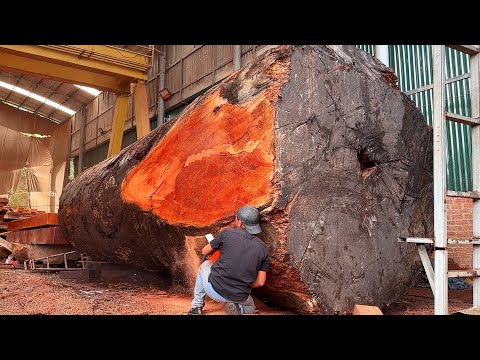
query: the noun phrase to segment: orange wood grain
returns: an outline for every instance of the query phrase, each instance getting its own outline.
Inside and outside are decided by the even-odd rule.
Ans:
[[[153,214],[173,225],[190,225],[198,227],[207,226],[220,219],[233,214],[237,208],[246,204],[260,206],[271,200],[272,192],[274,149],[274,108],[265,94],[255,97],[245,104],[231,104],[221,97],[218,90],[213,92],[178,122],[141,163],[129,173],[122,184],[122,198],[125,202],[136,204],[144,210],[151,210]]]

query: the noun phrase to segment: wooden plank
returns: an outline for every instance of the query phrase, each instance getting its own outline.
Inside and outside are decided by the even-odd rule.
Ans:
[[[27,212],[15,211],[7,211],[4,215],[3,221],[8,221],[19,220],[29,218],[37,215],[39,214],[31,214]]]
[[[433,239],[429,238],[424,238],[402,237],[398,237],[398,241],[403,242],[413,243],[428,244],[433,244]]]
[[[70,244],[64,237],[62,232],[59,226],[52,226],[48,227],[32,229],[19,230],[8,233],[7,238],[10,243],[35,244],[53,244],[57,245]]]
[[[472,238],[474,239],[448,239],[447,243],[449,244],[462,245],[480,245],[480,239],[476,238]]]
[[[480,199],[480,192],[476,191],[466,191],[468,192],[456,191],[448,190],[447,192],[447,196],[460,197],[467,198]]]
[[[473,306],[473,307],[457,311],[451,315],[480,315],[480,307]]]
[[[8,231],[13,231],[22,229],[26,229],[42,227],[54,225],[58,225],[58,215],[55,213],[45,213],[28,218],[20,220],[13,221],[8,223],[7,228]]]
[[[372,306],[355,304],[352,315],[383,315],[382,311],[376,306]]]
[[[475,269],[471,269],[469,270],[462,270],[448,271],[448,277],[458,278],[463,277],[476,277],[480,276],[479,271],[480,270]]]

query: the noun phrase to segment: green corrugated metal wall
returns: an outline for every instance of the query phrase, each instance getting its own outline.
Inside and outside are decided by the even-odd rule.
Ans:
[[[355,46],[372,55],[374,55],[374,46],[372,45],[355,45]]]
[[[389,58],[390,66],[397,75],[400,89],[405,92],[433,83],[432,56],[432,50],[431,45],[389,45]],[[471,128],[467,125],[447,121],[447,186],[449,190],[464,191],[472,191],[471,156]],[[469,78],[446,84],[446,110],[460,115],[471,116],[469,85]],[[469,73],[469,56],[450,48],[446,48],[446,79]],[[432,125],[433,90],[429,89],[409,96],[423,113],[428,124]],[[363,50],[373,55],[373,49],[372,45],[355,45]]]

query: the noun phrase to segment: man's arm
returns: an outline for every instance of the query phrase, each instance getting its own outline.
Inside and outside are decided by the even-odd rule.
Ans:
[[[210,254],[214,252],[214,250],[210,244],[210,243],[206,245],[202,248],[202,255],[204,255],[205,256]]]
[[[257,277],[255,281],[251,286],[251,288],[255,288],[260,287],[264,285],[266,280],[266,271],[259,271],[257,275]]]

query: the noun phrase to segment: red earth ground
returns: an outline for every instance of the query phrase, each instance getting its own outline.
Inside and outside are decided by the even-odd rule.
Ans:
[[[65,279],[61,279],[58,273],[38,273],[17,269],[0,269],[0,314],[20,315],[33,314],[80,315],[147,315],[183,315],[190,309],[191,301],[191,295],[184,292],[180,289],[166,289],[158,286],[133,283],[87,281]],[[429,288],[411,288],[407,295],[393,304],[382,309],[385,315],[428,315],[433,314],[433,294]],[[472,306],[472,293],[471,289],[449,291],[449,312],[452,313]],[[223,305],[207,299],[204,315],[224,315]],[[258,314],[263,315],[287,315],[291,313],[270,308],[256,299]]]

